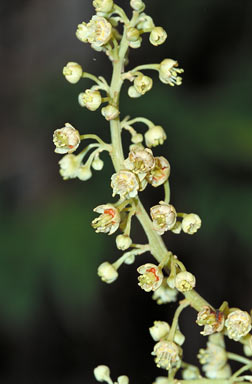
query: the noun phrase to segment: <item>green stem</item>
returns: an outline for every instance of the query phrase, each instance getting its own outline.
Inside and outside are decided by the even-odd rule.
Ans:
[[[133,125],[134,123],[141,122],[148,126],[149,128],[154,126],[154,123],[150,120],[146,118],[140,117],[138,117],[131,120],[127,120],[129,121],[125,122],[125,125]],[[123,125],[124,127],[124,124]]]
[[[164,189],[165,195],[164,202],[168,204],[169,204],[170,200],[170,185],[168,179],[164,184]]]
[[[244,357],[234,353],[228,352],[227,355],[228,359],[232,360],[237,361],[239,362],[247,365],[248,364],[252,364],[252,360],[248,359]]]
[[[159,71],[160,65],[161,64],[144,64],[146,65],[142,65],[138,66],[131,70],[129,72],[133,73],[140,70],[154,70]]]
[[[167,339],[169,341],[173,341],[175,336],[175,333],[177,329],[178,325],[178,320],[181,313],[190,303],[189,301],[185,300],[181,302],[181,303],[177,309],[174,315],[172,325],[169,333]]]

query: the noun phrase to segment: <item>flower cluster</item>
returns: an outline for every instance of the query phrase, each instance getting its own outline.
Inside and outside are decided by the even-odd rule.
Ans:
[[[106,382],[109,384],[129,384],[129,380],[128,376],[124,375],[118,377],[116,382],[113,382],[110,376],[110,370],[108,366],[104,365],[99,365],[94,369],[94,373],[95,379],[99,382]]]

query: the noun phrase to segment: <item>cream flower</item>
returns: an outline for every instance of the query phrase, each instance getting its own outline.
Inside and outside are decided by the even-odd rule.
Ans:
[[[84,92],[80,93],[78,98],[79,104],[83,107],[85,107],[91,111],[93,111],[97,110],[100,106],[102,102],[102,98],[100,92],[97,90],[88,89]]]
[[[72,83],[73,84],[77,83],[81,78],[83,73],[82,67],[77,63],[75,62],[68,62],[66,66],[63,69],[63,74],[68,82]]]
[[[56,147],[55,152],[60,154],[71,153],[75,151],[78,147],[80,143],[80,136],[79,131],[74,128],[71,124],[67,123],[66,122],[65,127],[55,130],[54,133],[53,137],[53,141]]]
[[[153,227],[157,232],[158,234],[162,235],[166,231],[172,229],[176,222],[176,218],[177,216],[175,208],[172,205],[164,203],[165,202],[160,202],[160,204],[152,207],[150,211],[151,217],[153,221]]]
[[[137,270],[138,272],[141,276],[138,277],[139,282],[138,284],[141,288],[147,292],[154,291],[158,289],[161,285],[163,280],[163,274],[161,269],[156,265],[151,263],[147,263],[147,264],[140,266]]]
[[[79,157],[72,154],[67,154],[59,161],[60,169],[60,174],[63,178],[64,180],[76,178],[78,173],[79,167],[80,167],[81,161]]]
[[[175,289],[171,288],[168,286],[167,285],[167,279],[166,277],[163,281],[162,285],[153,293],[152,299],[157,301],[157,305],[158,303],[159,305],[168,303],[172,302],[176,302],[177,300],[178,291]]]
[[[153,20],[150,16],[142,12],[138,20],[137,27],[140,30],[147,30],[151,29],[155,27]]]
[[[101,277],[101,279],[102,281],[108,283],[106,284],[110,284],[115,281],[118,277],[118,273],[114,266],[108,262],[103,262],[98,268],[97,272],[99,277]]]
[[[168,370],[173,367],[177,367],[180,365],[181,361],[181,357],[182,351],[180,347],[175,343],[170,341],[162,340],[161,339],[154,347],[152,354],[156,356],[155,361],[157,367],[162,368]]]
[[[102,214],[97,218],[92,221],[92,226],[98,233],[100,232],[107,233],[110,235],[114,233],[118,228],[120,223],[120,214],[118,210],[111,204],[106,204],[98,206],[94,209],[94,213],[95,212]]]
[[[94,0],[93,3],[93,5],[97,13],[98,12],[107,13],[111,11],[114,5],[113,0]]]
[[[148,182],[154,187],[157,187],[165,183],[168,179],[170,175],[170,165],[168,161],[168,160],[161,156],[159,157],[155,157],[155,166],[153,170],[151,170],[147,177]]]
[[[153,79],[148,76],[142,75],[144,74],[140,74],[135,78],[134,82],[134,86],[136,90],[139,94],[143,95],[151,89],[153,85]]]
[[[153,154],[151,150],[147,148],[138,148],[140,149],[131,150],[129,154],[127,159],[124,162],[125,167],[133,172],[137,174],[144,174],[144,175],[149,172],[154,168],[155,164],[155,162]]]
[[[107,105],[107,106],[102,108],[101,112],[103,116],[104,116],[107,121],[110,121],[116,119],[119,115],[120,114],[119,109],[112,105]]]
[[[240,338],[246,335],[250,332],[251,328],[251,317],[248,312],[240,310],[236,310],[228,314],[226,322],[225,320],[225,325],[227,329],[227,333],[229,338],[234,340],[236,341],[240,340]]]
[[[185,271],[181,272],[179,272],[176,276],[175,281],[175,285],[179,292],[186,292],[191,290],[195,287],[196,283],[196,280],[194,275],[189,272]]]
[[[197,214],[191,213],[185,216],[182,221],[182,229],[185,233],[189,234],[193,235],[192,234],[196,233],[201,226],[201,221],[200,217]]]
[[[211,308],[207,306],[204,306],[200,312],[198,313],[196,323],[200,326],[204,326],[204,330],[200,333],[205,336],[210,335],[216,332],[221,332],[224,326],[224,315],[221,311],[217,310],[216,311]]]
[[[97,381],[101,382],[106,381],[109,379],[110,379],[110,370],[108,366],[102,365],[98,365],[94,370],[94,375]]]
[[[76,34],[77,38],[81,40],[83,42],[88,42],[94,46],[95,47],[99,48],[108,43],[112,35],[112,26],[104,17],[95,15],[95,17],[94,15],[88,24],[87,24],[83,22],[82,24],[78,25],[78,28]]]
[[[182,78],[177,75],[184,72],[184,70],[179,68],[178,67],[178,62],[174,60],[170,59],[165,59],[160,63],[159,77],[162,82],[171,86],[177,85],[181,85],[182,83]]]
[[[112,175],[111,180],[111,186],[113,190],[113,196],[118,195],[116,194],[120,195],[120,198],[127,199],[135,197],[138,193],[139,187],[139,183],[137,178],[135,174],[127,170],[120,170],[120,171]]]
[[[170,327],[168,323],[163,321],[154,321],[154,325],[151,327],[149,329],[150,334],[154,341],[158,341],[168,335],[169,331],[170,331]]]
[[[155,147],[158,145],[162,145],[166,139],[167,138],[166,134],[164,130],[161,126],[154,126],[150,128],[149,129],[145,134],[145,139],[147,147]]]
[[[166,32],[162,27],[154,27],[151,32],[150,35],[149,39],[151,44],[155,46],[158,46],[162,44],[166,41],[167,37],[167,33]]]

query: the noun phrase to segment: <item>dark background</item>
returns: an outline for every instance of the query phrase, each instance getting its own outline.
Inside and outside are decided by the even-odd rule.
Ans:
[[[101,362],[110,365],[114,381],[119,374],[128,374],[132,382],[149,383],[166,372],[156,368],[150,353],[154,345],[147,331],[154,320],[171,321],[176,305],[158,306],[137,285],[136,265],[121,267],[119,280],[110,286],[101,283],[96,274],[97,265],[106,260],[113,261],[119,256],[112,237],[95,233],[89,224],[94,217],[92,209],[99,204],[111,201],[110,176],[113,171],[107,156],[104,170],[85,183],[75,180],[64,182],[58,174],[58,155],[54,154],[52,132],[68,121],[83,133],[95,132],[105,139],[109,137],[109,127],[100,114],[81,109],[77,102],[78,93],[92,84],[87,80],[72,86],[62,77],[62,67],[69,61],[78,61],[87,71],[110,78],[111,66],[104,54],[99,54],[75,38],[76,24],[90,19],[93,9],[89,0],[16,0],[10,1],[2,0],[0,4],[1,106],[0,201],[1,222],[0,241],[1,247],[0,272],[0,383],[94,383],[92,369]],[[252,191],[252,120],[251,105],[252,55],[251,0],[183,0],[179,1],[147,0],[146,12],[152,15],[156,24],[164,27],[169,34],[165,45],[157,48],[150,46],[146,36],[141,49],[131,51],[129,68],[141,63],[158,62],[167,57],[177,59],[185,70],[183,86],[174,89],[159,82],[156,73],[153,91],[138,100],[129,99],[124,89],[120,115],[144,116],[165,127],[168,137],[163,148],[154,149],[155,154],[164,153],[171,163],[172,202],[179,211],[199,213],[203,222],[202,229],[194,236],[166,234],[164,238],[169,248],[178,255],[190,271],[197,275],[197,290],[217,308],[225,298],[233,305],[249,311],[251,307]],[[195,323],[196,312],[189,309],[181,316],[181,329],[186,334],[185,361],[195,362],[198,349],[206,343]],[[149,208],[162,198],[162,188],[155,190],[148,188],[142,195]],[[135,221],[133,238],[144,243],[144,236]],[[152,260],[149,254],[137,260],[137,265]],[[241,346],[229,341],[229,347],[241,353]]]

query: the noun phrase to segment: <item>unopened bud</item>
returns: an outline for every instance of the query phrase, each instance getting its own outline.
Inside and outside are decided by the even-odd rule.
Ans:
[[[196,280],[194,275],[189,272],[185,271],[177,274],[175,280],[175,285],[179,292],[186,292],[191,290],[195,287],[196,283]]]
[[[132,242],[131,238],[127,235],[121,234],[116,237],[116,245],[119,250],[123,250],[123,251],[127,249],[131,246]]]
[[[113,0],[94,0],[93,3],[93,5],[97,13],[98,12],[107,13],[111,11],[113,7]]]
[[[167,138],[166,134],[164,130],[161,126],[153,126],[145,133],[145,137],[146,145],[149,147],[155,147],[158,145],[162,145],[166,139]]]
[[[133,135],[131,139],[132,143],[137,144],[142,143],[143,139],[143,135],[139,133],[137,133]]]
[[[81,166],[80,166],[77,173],[77,177],[82,181],[86,181],[90,179],[92,177],[92,173],[89,166],[83,165]]]
[[[108,262],[104,262],[98,267],[98,271],[97,272],[99,277],[101,277],[101,280],[109,284],[115,281],[118,277],[118,273],[114,266]]]
[[[185,216],[182,221],[182,229],[185,233],[189,234],[193,235],[192,234],[196,233],[201,226],[201,221],[200,217],[196,214],[190,213]]]
[[[137,26],[138,29],[143,31],[151,29],[155,27],[153,20],[150,16],[144,13],[142,13],[139,18],[139,20]]]
[[[98,365],[94,370],[94,375],[97,381],[101,382],[106,381],[109,379],[110,379],[110,371],[109,367],[108,367],[104,365]]]
[[[134,86],[135,88],[139,94],[143,95],[151,89],[153,84],[153,79],[148,76],[146,76],[142,74],[141,74],[137,76],[134,81]]]
[[[154,325],[148,329],[154,341],[158,341],[164,337],[167,336],[170,330],[170,327],[168,323],[163,321],[154,321]]]
[[[156,27],[154,28],[153,28],[150,34],[150,35],[149,39],[151,44],[155,46],[158,46],[164,43],[167,38],[167,34],[165,30],[161,27]]]
[[[142,0],[132,0],[130,1],[130,5],[135,11],[142,12],[144,10],[145,6],[145,5]]]
[[[137,92],[136,88],[134,86],[130,86],[128,90],[128,93],[129,97],[133,98],[137,98],[141,96],[141,94]]]
[[[68,82],[75,84],[76,83],[81,79],[83,71],[81,66],[77,63],[73,62],[68,62],[66,66],[63,69],[63,74]]]
[[[131,42],[134,42],[138,40],[140,36],[140,34],[139,30],[133,27],[131,27],[127,29],[126,36],[127,40]]]
[[[103,159],[102,161],[99,157],[95,157],[95,158],[92,163],[92,168],[97,171],[99,171],[103,169],[104,164]]]
[[[107,105],[106,107],[102,108],[101,112],[102,114],[105,118],[108,121],[116,119],[119,115],[120,111],[119,113],[119,109],[112,105]]]
[[[129,380],[128,376],[124,375],[120,376],[117,378],[117,383],[120,384],[129,384]]]
[[[242,337],[246,335],[250,332],[251,328],[251,317],[248,312],[240,310],[235,310],[229,314],[226,321],[225,320],[225,325],[227,329],[227,333],[229,338],[234,340],[237,341]]]
[[[131,41],[129,42],[129,46],[134,49],[137,49],[141,47],[142,41],[142,37],[140,37],[135,41]]]

